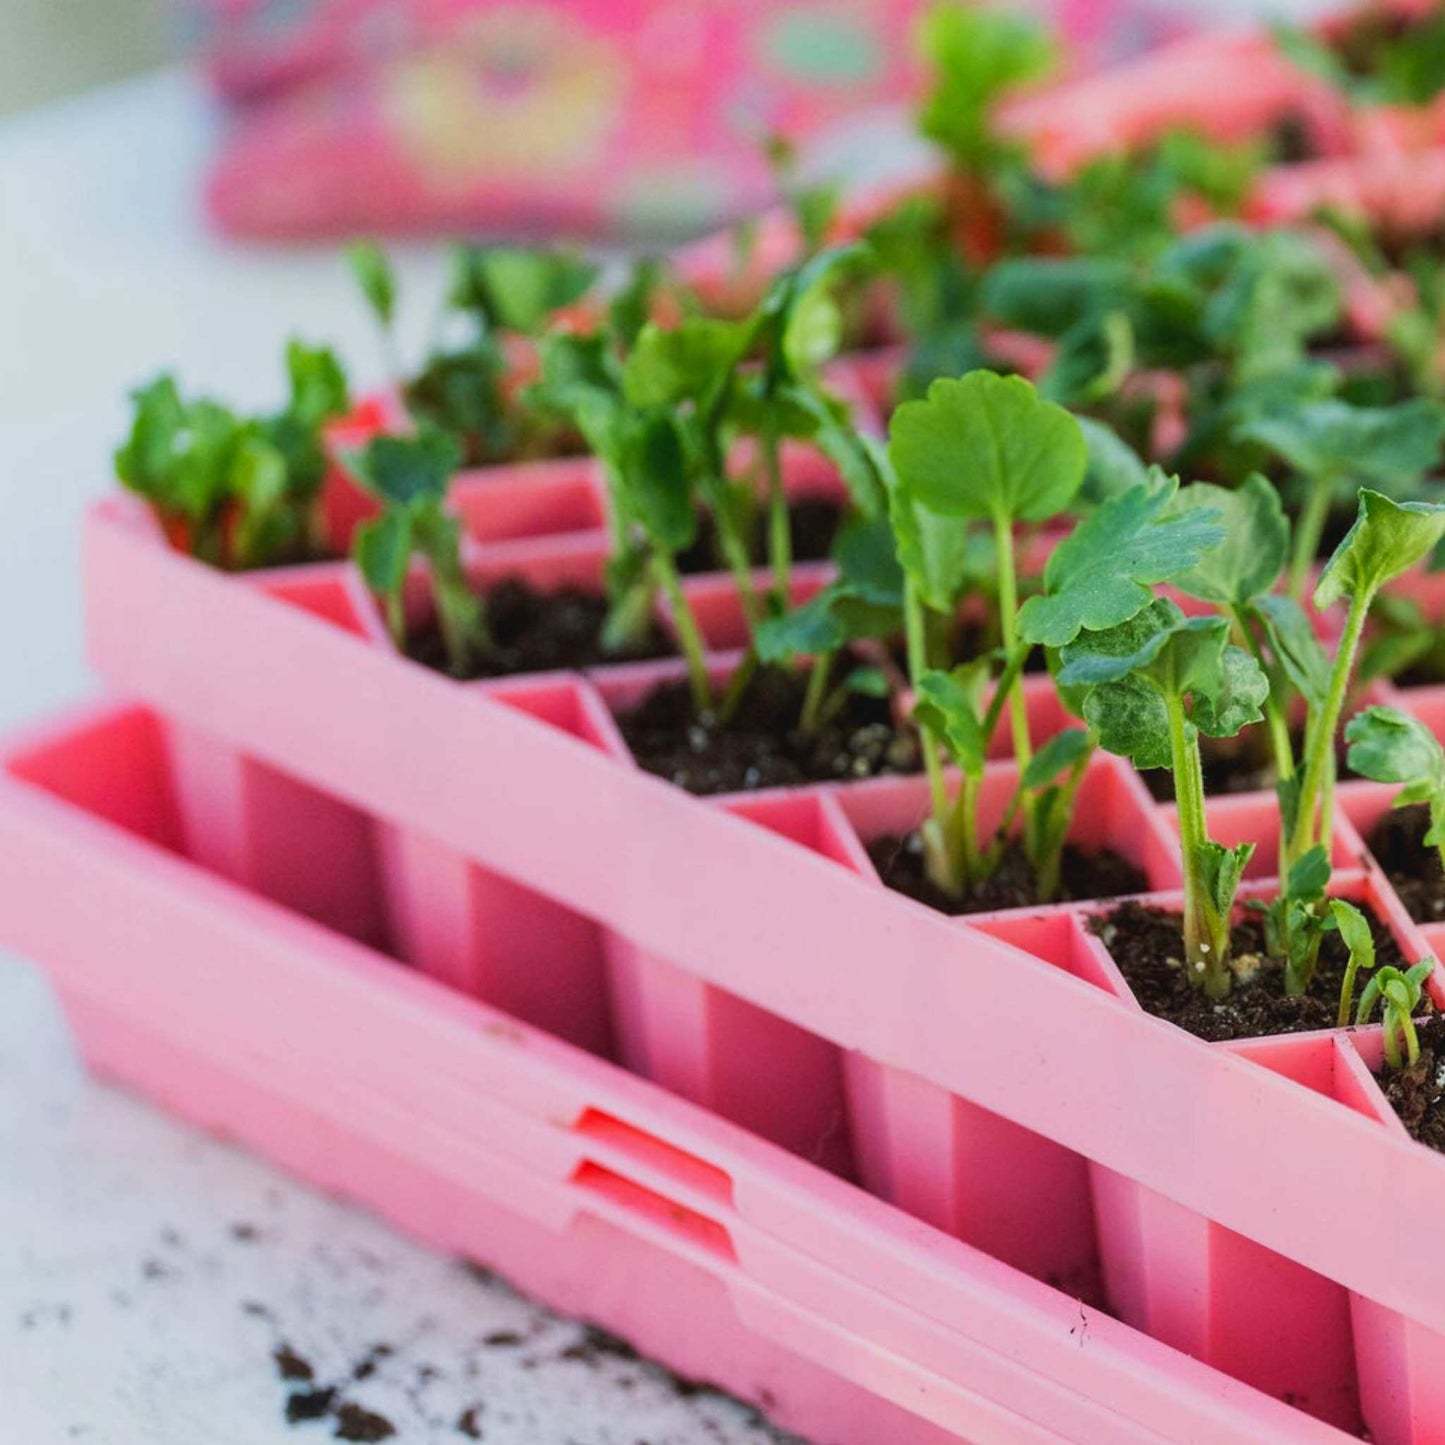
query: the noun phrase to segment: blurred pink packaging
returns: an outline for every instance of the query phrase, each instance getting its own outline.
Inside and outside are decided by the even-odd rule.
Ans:
[[[778,132],[806,150],[828,144],[865,119],[916,96],[920,78],[910,36],[923,0],[269,0],[187,0],[209,74],[235,109],[234,123],[211,177],[207,203],[215,223],[232,235],[265,238],[493,232],[677,237],[754,210],[772,199],[775,183],[759,151],[763,135]],[[1136,0],[1058,0],[1042,6],[1081,57],[1096,60],[1142,48],[1179,28],[1167,13]]]

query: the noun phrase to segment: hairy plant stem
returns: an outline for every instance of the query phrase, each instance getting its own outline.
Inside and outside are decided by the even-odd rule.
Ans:
[[[715,709],[715,715],[719,723],[726,724],[732,720],[748,691],[760,665],[760,659],[755,646],[750,644],[743,657],[729,678],[724,692]]]
[[[1292,776],[1294,771],[1294,758],[1287,720],[1273,686],[1274,679],[1251,619],[1244,608],[1235,607],[1234,618],[1237,629],[1261,670],[1272,684],[1264,704],[1265,717],[1270,737],[1277,775],[1282,779]]]
[[[403,589],[398,589],[388,593],[381,599],[388,633],[397,652],[405,652],[407,636]]]
[[[762,447],[767,480],[769,523],[769,553],[773,574],[773,595],[780,610],[786,608],[788,602],[792,561],[792,543],[788,502],[783,482],[779,438],[770,418],[764,425]]]
[[[1018,611],[1018,595],[1012,524],[1008,519],[1000,517],[995,520],[1001,636],[1006,654],[1011,658],[1019,651],[1017,615]],[[1012,723],[1015,762],[1021,772],[1026,769],[1032,756],[1027,713],[1022,690],[1018,685],[1018,671],[1008,683],[1007,691]],[[1024,806],[1026,815],[1031,812],[1031,805],[1026,799]]]
[[[1332,827],[1335,761],[1334,752],[1336,732],[1347,695],[1364,626],[1374,595],[1372,590],[1354,595],[1336,655],[1323,708],[1309,720],[1306,730],[1305,763],[1294,822],[1280,866],[1285,877],[1291,867],[1316,843],[1328,845],[1328,828]]]
[[[929,725],[919,723],[920,740],[929,787],[932,813],[932,828],[925,831],[926,859],[929,875],[942,887],[951,888],[952,869],[942,844],[942,835],[946,828],[950,803],[937,739]],[[904,614],[909,680],[915,691],[928,666],[928,657],[924,605],[911,578],[905,575],[904,592]]]
[[[712,711],[713,693],[707,669],[704,642],[694,614],[683,590],[674,560],[669,556],[659,553],[654,556],[652,564],[662,590],[669,602],[674,626],[687,665],[690,691],[694,710],[699,716]]]
[[[628,653],[645,633],[653,610],[653,591],[651,586],[639,583],[612,595],[602,631],[601,642],[604,652],[612,655]]]
[[[829,696],[828,684],[837,654],[834,649],[813,658],[800,715],[799,728],[807,736],[814,736],[823,720],[824,703]]]
[[[948,865],[948,880],[935,879],[955,897],[964,897],[969,888],[992,872],[987,857],[981,858],[978,849],[978,797],[977,780],[965,773],[961,778],[947,818],[940,827],[941,840]]]
[[[1349,957],[1341,987],[1340,1001],[1337,1019],[1337,1027],[1343,1029],[1349,1026],[1353,1007],[1355,982],[1359,966],[1358,960],[1353,951]]]
[[[1387,1010],[1384,1019],[1383,1039],[1385,1061],[1392,1069],[1399,1070],[1407,1066],[1413,1066],[1419,1059],[1419,1047],[1418,1036],[1409,1010]],[[1403,1058],[1400,1049],[1401,1040],[1405,1042],[1406,1048]]]
[[[603,650],[610,654],[625,652],[643,636],[652,612],[655,584],[644,577],[620,589],[609,581],[609,607],[602,634]],[[606,466],[604,472],[608,501],[608,527],[611,557],[616,560],[626,554],[632,540],[622,498],[622,489],[614,467]]]
[[[1186,718],[1182,699],[1173,695],[1166,698],[1184,880],[1183,930],[1186,968],[1190,983],[1217,1000],[1228,995],[1233,981],[1229,966],[1229,918],[1219,916],[1200,875],[1208,839],[1198,734]]]
[[[720,399],[705,413],[700,414],[698,420],[701,431],[703,462],[702,490],[710,504],[724,558],[737,586],[750,632],[755,628],[761,614],[753,582],[752,563],[744,538],[738,533],[728,495],[726,462],[716,440],[716,417],[720,412]]]
[[[1236,628],[1243,637],[1248,648],[1268,680],[1270,688],[1264,703],[1264,712],[1274,758],[1277,779],[1283,781],[1292,777],[1295,770],[1294,754],[1287,721],[1275,689],[1275,676],[1268,664],[1247,608],[1236,606],[1233,611]],[[1287,855],[1286,823],[1281,813],[1279,820],[1279,854],[1282,859]]]
[[[1334,494],[1333,478],[1322,477],[1311,479],[1308,492],[1296,527],[1288,581],[1290,597],[1298,602],[1303,600],[1311,568],[1317,555]]]
[[[433,578],[438,624],[451,670],[459,675],[466,672],[475,649],[488,650],[490,645],[482,602],[471,594],[458,567],[454,576],[449,568],[444,568]]]
[[[1076,798],[1094,749],[1091,745],[1077,760],[1062,787],[1052,815],[1054,823],[1044,835],[1029,840],[1036,877],[1037,901],[1041,903],[1053,902],[1060,889],[1062,857]]]

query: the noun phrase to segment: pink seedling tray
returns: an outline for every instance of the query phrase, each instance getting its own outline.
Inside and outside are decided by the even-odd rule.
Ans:
[[[609,703],[677,664],[461,686],[396,656],[380,639],[374,609],[347,564],[228,578],[168,549],[139,507],[113,500],[90,517],[86,563],[93,657],[109,678],[176,719],[180,824],[244,840],[262,827],[265,800],[294,777],[431,844],[442,861],[435,898],[455,898],[472,868],[515,886],[481,893],[523,904],[512,920],[448,902],[433,918],[459,907],[496,958],[535,922],[537,899],[569,916],[573,943],[551,986],[494,995],[522,1014],[544,1000],[554,1013],[530,1020],[629,1065],[843,1175],[855,1168],[876,1192],[1039,1276],[1080,1281],[1093,1263],[1078,1242],[1118,1240],[1100,1207],[1099,1177],[1119,1176],[1139,1200],[1154,1196],[1251,1244],[1277,1277],[1299,1267],[1429,1330],[1445,1330],[1445,1261],[1419,1248],[1445,1204],[1445,1164],[1229,1048],[1206,1046],[1133,1006],[1068,907],[971,920],[948,919],[879,887],[860,855],[869,801],[908,796],[912,780],[843,785],[698,801],[639,771],[621,749]],[[1105,760],[1085,825],[1131,845],[1155,888],[1169,889],[1169,810],[1151,804],[1130,772]],[[1254,797],[1213,804],[1220,835],[1271,845],[1277,825],[1272,798]],[[1392,921],[1383,883],[1345,819],[1335,841],[1338,887],[1373,892]],[[193,735],[237,750],[214,777],[186,766]],[[491,976],[445,950],[421,966],[472,988]],[[1008,1227],[1024,1179],[1029,1208],[1057,1223],[1057,1240]],[[787,1110],[768,1109],[748,1071],[800,1081]],[[251,887],[260,846],[234,849],[222,869]],[[1312,1381],[1296,1393],[1335,1417],[1354,1387],[1317,1399]],[[1031,691],[1039,735],[1058,725]],[[1163,1247],[1145,1251],[1150,1271],[1170,1267]],[[605,1032],[590,1012],[604,995],[610,1008]],[[1105,1257],[1105,1279],[1130,1273]]]
[[[1349,1437],[912,1218],[846,1182],[587,1053],[538,1031],[327,926],[336,897],[364,898],[374,887],[375,851],[298,857],[288,877],[289,899],[234,884],[195,861],[177,790],[185,737],[148,709],[119,702],[90,709],[11,741],[0,754],[0,882],[5,941],[45,964],[90,1066],[204,1126],[222,1131],[318,1185],[356,1199],[432,1245],[491,1265],[549,1304],[608,1326],[683,1374],[713,1381],[756,1403],[781,1425],[835,1445],[1043,1445],[1047,1442],[1328,1442]],[[1199,1121],[1217,1120],[1246,1160],[1265,1159],[1247,1125],[1285,1099],[1312,1139],[1333,1132],[1368,1165],[1397,1165],[1396,1226],[1419,1225],[1415,1184],[1440,1182],[1436,1162],[1398,1135],[1347,1037],[1321,1034],[1277,1043],[1285,1058],[1258,1063],[1185,1042],[1183,1052],[1236,1086],[1216,1093]],[[1091,1012],[1130,1020],[1132,1033],[1168,1038],[1106,997],[1096,944],[1065,911],[988,925],[1009,972],[1034,976],[1041,1017],[1049,1013],[1049,973],[1009,945],[1073,952],[1076,977],[1057,979],[1086,1030]],[[290,779],[266,800],[272,837],[314,832],[313,812],[375,828],[375,819]],[[1395,1368],[1389,1308],[1356,1300],[1356,1338]],[[964,1014],[947,1012],[939,1029],[963,1061],[977,1058]],[[1076,1081],[1074,1111],[1110,1119],[1110,1101]],[[1395,1231],[1367,1254],[1373,1273],[1399,1269]],[[1217,1128],[1174,1145],[1218,1166]],[[696,809],[740,838],[767,840],[751,823]],[[838,896],[877,897],[831,861],[813,863],[848,884]],[[1367,1383],[1399,1409],[1400,1377],[1383,1374]],[[1139,1098],[1129,1133],[1152,1124],[1152,1095]],[[1033,1054],[1012,1043],[990,1061]],[[1376,1440],[1426,1439],[1392,1430]],[[978,1012],[996,1026],[986,993]],[[1300,1202],[1286,1187],[1279,1208]]]

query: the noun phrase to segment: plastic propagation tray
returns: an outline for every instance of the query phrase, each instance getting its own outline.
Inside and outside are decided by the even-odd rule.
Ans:
[[[370,946],[388,946],[426,976],[642,1076],[900,1208],[928,1238],[953,1236],[1075,1299],[1106,1298],[1129,1324],[1295,1407],[1292,1429],[1369,1424],[1376,1441],[1424,1441],[1445,1428],[1445,1411],[1431,1396],[1445,1320],[1445,1262],[1425,1248],[1445,1200],[1445,1163],[1398,1133],[1347,1032],[1210,1046],[1142,1013],[1079,905],[949,920],[880,886],[866,843],[916,823],[923,805],[915,778],[886,778],[698,800],[641,771],[630,759],[613,713],[680,666],[671,661],[461,685],[394,653],[358,577],[346,562],[227,577],[170,550],[140,507],[114,499],[90,518],[86,567],[93,656],[106,678],[163,713],[173,825],[191,857]],[[461,498],[473,578],[596,579],[603,549],[598,531],[567,532],[521,478]],[[1178,901],[1173,819],[1130,770],[1104,757],[1089,772],[1074,841],[1112,846],[1137,863],[1160,901]],[[1333,841],[1334,893],[1368,903],[1414,959],[1439,940],[1408,919],[1357,832],[1388,804],[1388,790],[1349,783]],[[1259,843],[1248,891],[1267,898],[1275,863],[1273,799],[1248,795],[1210,802],[1213,836]],[[731,585],[706,576],[690,580],[723,676],[741,632]],[[1031,728],[1042,739],[1062,722],[1048,687],[1028,687]],[[993,762],[981,806],[986,827],[1002,805],[1013,763]],[[540,535],[499,540],[493,507],[531,516]],[[1445,710],[1427,688],[1398,698],[1439,727]],[[433,1060],[418,1052],[408,1070],[427,1076]],[[1431,583],[1411,584],[1438,615]]]
[[[102,704],[9,742],[0,765],[0,886],[6,941],[44,962],[90,1065],[192,1120],[236,1138],[310,1181],[360,1201],[429,1243],[497,1267],[538,1298],[616,1330],[678,1371],[723,1385],[814,1440],[866,1445],[882,1442],[1326,1442],[1346,1435],[867,1195],[863,1190],[579,1048],[553,1038],[317,920],[340,899],[374,896],[376,849],[339,852],[288,872],[292,906],[225,879],[195,860],[179,798],[177,762],[187,752],[178,730],[141,705]],[[1433,1162],[1383,1128],[1312,1092],[1321,1087],[1364,1109],[1373,1087],[1348,1039],[1323,1034],[1292,1042],[1290,1066],[1305,1088],[1235,1058],[1225,1072],[1262,1100],[1287,1093],[1315,1137],[1329,1126],[1393,1162]],[[353,816],[338,802],[278,776],[267,805],[272,842],[319,815]]]

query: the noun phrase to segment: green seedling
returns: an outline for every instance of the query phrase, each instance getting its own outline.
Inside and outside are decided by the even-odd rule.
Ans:
[[[293,341],[287,347],[288,402],[278,413],[246,418],[212,399],[183,399],[172,376],[163,376],[133,394],[134,414],[129,435],[114,457],[121,483],[149,501],[173,542],[203,560],[231,570],[264,567],[324,554],[325,544],[319,506],[326,462],[321,436],[325,424],[349,406],[345,375],[332,352]]]
[[[1359,972],[1370,973],[1376,965],[1376,950],[1373,934],[1365,915],[1354,905],[1345,900],[1335,899],[1330,904],[1333,921],[1348,951],[1348,961],[1342,982],[1337,1024],[1342,1029],[1349,1025],[1354,1007],[1354,992]]]
[[[1372,706],[1351,720],[1345,730],[1350,768],[1373,781],[1403,785],[1394,806],[1424,804],[1429,808],[1430,825],[1423,840],[1425,847],[1435,847],[1445,868],[1445,751],[1432,732],[1420,721],[1389,707]]]
[[[1105,750],[1130,758],[1139,768],[1169,767],[1174,777],[1184,881],[1184,951],[1189,980],[1215,999],[1227,995],[1234,982],[1230,962],[1230,919],[1239,882],[1254,845],[1226,848],[1207,837],[1199,736],[1229,737],[1260,718],[1269,683],[1255,658],[1229,642],[1230,624],[1223,616],[1187,617],[1171,600],[1156,599],[1123,623],[1083,632],[1062,648],[1059,681],[1063,686],[1087,689],[1083,713]]]
[[[648,306],[634,294],[614,305],[605,328],[591,334],[559,334],[547,337],[542,350],[542,378],[537,389],[539,403],[569,416],[602,466],[609,490],[612,542],[608,573],[610,611],[602,639],[609,650],[625,651],[647,625],[658,590],[668,597],[679,644],[686,659],[693,702],[698,715],[712,711],[714,702],[702,635],[681,584],[676,558],[697,540],[700,472],[714,460],[699,443],[696,417],[677,404],[684,388],[706,375],[722,385],[739,342],[734,323],[686,322],[677,331],[667,332],[645,318]],[[631,290],[645,291],[648,277],[640,274]],[[741,546],[741,538],[729,532],[733,546]],[[745,556],[741,576],[750,580]]]
[[[848,668],[838,677],[837,661],[852,642],[896,636],[902,625],[903,578],[886,518],[858,519],[842,531],[834,549],[836,579],[802,605],[764,620],[756,631],[756,649],[761,663],[791,665],[808,662],[809,679],[799,721],[800,731],[812,736],[842,709],[851,693],[886,697],[889,687],[886,677],[876,668],[862,664]]]
[[[354,277],[380,331],[387,366],[414,422],[426,421],[452,435],[461,446],[464,465],[473,466],[548,454],[560,441],[546,414],[528,410],[512,387],[515,368],[508,347],[520,338],[534,343],[556,313],[586,297],[596,279],[597,267],[574,253],[503,246],[457,245],[452,251],[450,280],[423,364],[409,377],[402,366],[396,330],[398,287],[389,261],[376,245],[365,241],[351,246],[348,257]]]
[[[1396,502],[1375,490],[1361,489],[1357,519],[1324,568],[1314,594],[1314,607],[1323,610],[1344,599],[1349,606],[1333,662],[1321,667],[1319,644],[1301,633],[1294,639],[1276,631],[1285,665],[1296,667],[1295,680],[1310,689],[1302,764],[1291,778],[1281,780],[1279,791],[1285,841],[1282,863],[1289,870],[1313,847],[1328,849],[1333,824],[1336,739],[1369,612],[1383,585],[1428,558],[1445,534],[1445,506],[1421,502]]]
[[[382,512],[356,529],[352,552],[363,578],[381,604],[390,636],[399,651],[408,643],[407,584],[415,557],[427,564],[438,624],[450,668],[458,676],[466,676],[471,666],[490,646],[483,603],[468,584],[460,557],[460,524],[445,508],[447,487],[462,458],[456,440],[439,429],[425,425],[412,436],[377,436],[352,458],[358,475],[382,504]]]
[[[1362,486],[1370,486],[1402,502],[1418,495],[1424,478],[1438,467],[1445,435],[1445,405],[1424,397],[1385,407],[1363,407],[1332,399],[1313,402],[1273,415],[1261,416],[1239,428],[1238,438],[1259,443],[1285,461],[1298,477],[1304,493],[1290,567],[1290,596],[1302,598],[1331,509]]]
[[[1254,903],[1249,905],[1263,914],[1266,946],[1269,955],[1282,962],[1286,996],[1300,997],[1308,992],[1317,971],[1319,952],[1326,933],[1337,926],[1334,915],[1324,907],[1325,893],[1331,870],[1330,860],[1324,845],[1315,845],[1293,864],[1285,879],[1281,893],[1268,904]]]
[[[1369,1023],[1378,1008],[1382,1018],[1384,1058],[1387,1067],[1396,1070],[1412,1067],[1418,1062],[1420,1050],[1414,1019],[1420,1008],[1425,984],[1434,968],[1434,959],[1426,958],[1404,972],[1392,966],[1381,967],[1370,979],[1361,997],[1356,1023],[1362,1026]]]
[[[1022,379],[975,371],[960,379],[934,381],[925,399],[900,406],[891,426],[891,518],[902,572],[905,633],[934,814],[923,833],[931,875],[955,895],[987,876],[1000,857],[999,847],[980,848],[976,834],[976,791],[994,731],[1008,715],[1020,778],[1019,794],[1006,812],[1004,830],[1020,817],[1022,836],[1045,898],[1052,896],[1075,796],[1093,744],[1083,729],[1070,729],[1035,756],[1019,680],[1032,646],[1058,647],[1085,625],[1108,625],[1131,617],[1151,600],[1148,585],[1192,564],[1220,535],[1202,512],[1172,522],[1163,518],[1175,488],[1165,480],[1131,490],[1090,515],[1055,551],[1045,572],[1046,595],[1019,601],[1015,528],[1057,519],[1074,507],[1088,466],[1088,447],[1077,421]],[[930,618],[952,619],[965,588],[977,574],[976,549],[980,534],[992,544],[1000,646],[997,677],[990,659],[947,671],[932,665]],[[951,794],[940,763],[940,749],[960,770],[959,788]]]
[[[1022,147],[1000,135],[995,121],[999,104],[1008,94],[1044,78],[1058,65],[1058,50],[1048,33],[1035,19],[1015,12],[942,0],[926,11],[919,29],[920,46],[934,73],[933,89],[921,109],[918,122],[922,133],[945,151],[959,175],[985,183],[1004,167],[1023,163]]]

